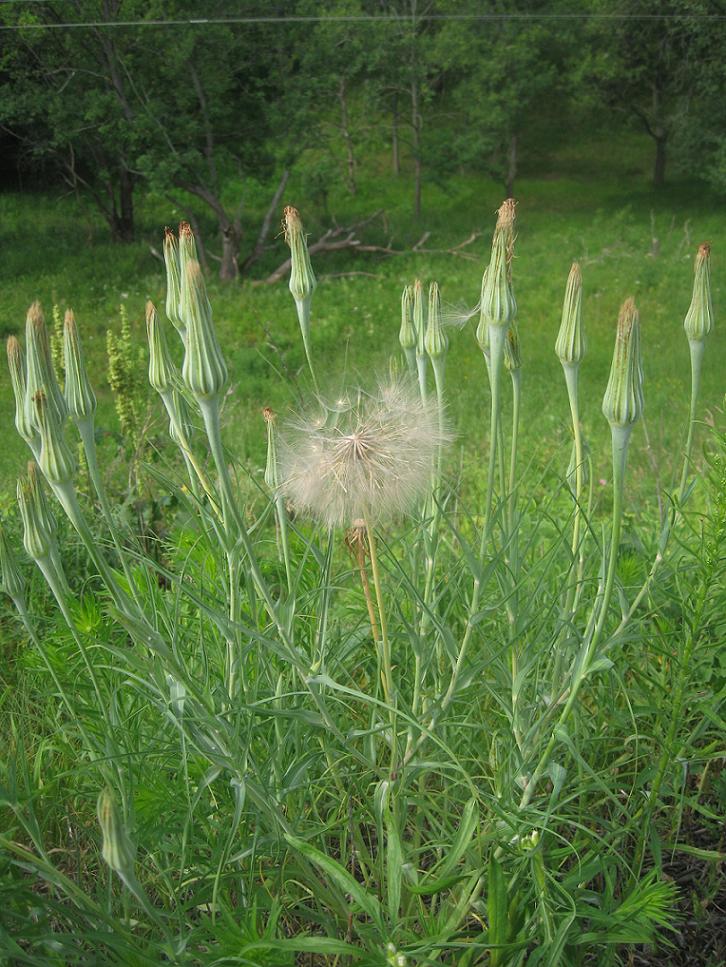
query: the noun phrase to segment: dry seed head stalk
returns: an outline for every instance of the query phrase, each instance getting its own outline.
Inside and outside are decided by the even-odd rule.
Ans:
[[[713,311],[711,295],[710,272],[710,254],[711,248],[709,243],[703,243],[699,246],[696,256],[694,266],[694,278],[692,300],[684,321],[684,329],[690,341],[703,342],[713,326]]]
[[[359,392],[356,399],[345,407],[341,403],[325,418],[318,415],[302,418],[289,427],[282,440],[281,455],[281,488],[299,513],[312,517],[330,527],[349,526],[357,517],[373,522],[392,518],[406,512],[428,489],[433,458],[439,447],[450,439],[448,433],[441,430],[435,405],[423,401],[404,383],[383,383],[371,394]]]
[[[66,375],[65,380],[65,399],[69,414],[75,422],[92,418],[96,409],[97,401],[88,376],[83,357],[79,334],[74,315],[72,310],[68,309],[65,314],[64,323],[64,354]]]
[[[582,276],[578,262],[573,262],[567,281],[560,327],[556,342],[555,351],[563,366],[570,365],[577,365],[585,355],[586,346],[582,321]]]
[[[639,317],[633,298],[629,298],[623,304],[620,310],[618,321],[614,352],[609,379],[602,405],[602,413],[613,427],[628,427],[633,425],[642,414],[644,405],[643,388],[643,373],[640,352]]]

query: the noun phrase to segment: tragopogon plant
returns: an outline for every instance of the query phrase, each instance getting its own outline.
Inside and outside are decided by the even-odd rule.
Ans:
[[[525,964],[540,947],[552,963],[579,964],[583,935],[597,952],[614,941],[649,942],[666,920],[671,891],[651,876],[637,878],[649,841],[647,831],[674,747],[677,725],[669,732],[644,806],[633,808],[601,778],[619,769],[621,749],[596,751],[588,733],[589,705],[618,691],[608,675],[655,582],[688,495],[703,348],[712,326],[708,245],[698,249],[692,302],[685,321],[692,362],[692,402],[682,481],[645,581],[634,594],[618,580],[628,449],[645,400],[638,310],[631,298],[622,303],[602,410],[612,433],[613,486],[609,541],[597,541],[579,387],[585,361],[583,276],[575,263],[567,281],[556,352],[564,371],[573,439],[572,458],[543,506],[524,497],[519,458],[519,415],[527,362],[528,319],[518,328],[513,282],[515,203],[509,198],[499,209],[481,284],[476,339],[486,365],[479,364],[486,455],[480,469],[482,506],[456,490],[446,463],[447,409],[456,407],[439,283],[415,279],[402,290],[399,336],[408,378],[344,388],[335,401],[318,393],[311,300],[317,284],[298,211],[285,208],[285,231],[291,254],[290,283],[313,392],[302,415],[290,418],[265,408],[266,467],[238,467],[224,445],[222,404],[230,377],[189,225],[163,239],[167,289],[163,312],[147,303],[148,374],[179,460],[147,472],[176,502],[159,554],[151,558],[112,512],[95,446],[96,399],[73,312],[66,313],[64,331],[65,386],[60,392],[40,304],[28,310],[25,357],[15,336],[7,344],[17,430],[34,459],[17,487],[24,549],[46,583],[68,630],[72,688],[29,606],[29,582],[7,533],[0,531],[1,578],[74,729],[72,740],[98,785],[99,852],[123,894],[124,917],[112,915],[114,896],[87,898],[88,923],[150,947],[150,962],[188,963],[187,952],[222,959],[225,930],[239,957],[313,955],[369,963]],[[23,826],[34,849],[0,838],[26,870],[37,869],[79,909],[86,895],[45,855],[36,823]],[[138,773],[150,769],[175,792],[164,808],[164,834],[153,840],[136,820]],[[55,515],[65,514],[85,550],[102,619],[88,621],[80,581],[66,566]],[[94,490],[92,499],[78,493],[70,433],[78,433]],[[690,651],[679,665],[672,719],[682,708]],[[391,343],[399,323],[392,307]]]

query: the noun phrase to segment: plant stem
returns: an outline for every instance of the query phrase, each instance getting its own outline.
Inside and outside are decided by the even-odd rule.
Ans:
[[[371,569],[375,593],[381,633],[380,637],[382,670],[382,681],[386,702],[394,715],[394,688],[391,659],[390,642],[388,635],[385,607],[383,597],[375,534],[367,517],[365,523],[371,563]]]

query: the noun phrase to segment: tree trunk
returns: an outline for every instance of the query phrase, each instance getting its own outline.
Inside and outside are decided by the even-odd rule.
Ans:
[[[347,175],[346,184],[351,195],[356,195],[357,191],[356,174],[356,161],[353,148],[353,140],[350,132],[346,85],[344,76],[339,79],[338,93],[341,115],[341,122],[340,126],[341,132],[346,149],[347,159]]]
[[[422,118],[420,112],[420,94],[417,81],[415,79],[411,85],[411,109],[412,145],[414,165],[414,218],[420,218],[422,207],[422,175],[421,142]]]
[[[508,164],[505,188],[506,198],[512,198],[514,194],[514,189],[515,179],[517,175],[517,163],[518,159],[517,154],[517,134],[512,134],[510,138],[508,153]]]
[[[238,278],[239,274],[238,260],[241,240],[241,229],[237,224],[229,223],[221,225],[222,255],[219,272],[219,279],[225,281],[232,281]]]
[[[400,173],[400,156],[398,126],[399,122],[398,109],[398,93],[393,95],[391,122],[392,167],[394,175],[398,176]]]
[[[666,150],[667,136],[663,135],[656,135],[654,139],[656,148],[653,171],[653,184],[655,188],[662,188],[665,184],[667,154]]]
[[[113,240],[120,242],[133,242],[135,232],[134,215],[134,181],[132,175],[123,167],[119,173],[118,190],[114,190],[109,182],[109,192],[111,196],[111,205],[109,210],[105,212]]]

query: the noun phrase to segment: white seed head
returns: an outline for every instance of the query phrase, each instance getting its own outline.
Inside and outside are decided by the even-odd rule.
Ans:
[[[329,526],[349,526],[354,519],[364,518],[369,522],[390,519],[406,512],[430,485],[432,461],[438,448],[450,439],[449,434],[440,428],[436,406],[422,400],[414,388],[403,382],[381,383],[375,392],[351,394],[351,401],[344,408],[340,403],[299,419],[288,426],[280,441],[281,489],[299,513],[312,517]]]

